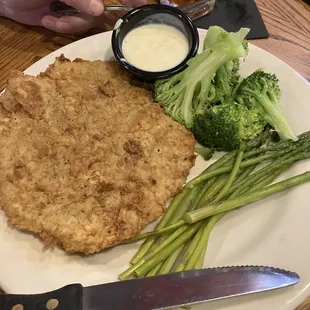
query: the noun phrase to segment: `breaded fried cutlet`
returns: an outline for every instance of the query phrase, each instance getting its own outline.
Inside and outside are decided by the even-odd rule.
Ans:
[[[146,225],[161,216],[165,211],[166,202],[181,190],[195,159],[194,150],[195,140],[190,131],[164,114],[159,105],[153,102],[153,94],[137,82],[115,62],[89,61],[78,59],[72,62],[62,56],[43,73],[36,77],[28,76],[16,71],[12,73],[8,81],[6,91],[0,98],[0,206],[6,215],[9,224],[23,230],[29,231],[40,235],[46,245],[59,245],[69,252],[93,253],[116,245],[122,241],[139,234]]]

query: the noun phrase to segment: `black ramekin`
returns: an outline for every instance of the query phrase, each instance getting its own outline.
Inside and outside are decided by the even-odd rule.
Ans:
[[[152,4],[135,8],[126,14],[116,22],[112,35],[111,46],[116,59],[123,67],[141,80],[150,81],[169,77],[183,70],[187,67],[187,61],[196,55],[199,45],[199,37],[198,32],[191,19],[178,9],[173,7],[157,4]],[[187,57],[178,65],[166,71],[152,72],[142,70],[128,63],[125,58],[122,51],[122,42],[126,35],[133,29],[140,26],[151,23],[160,23],[172,26],[181,31],[186,37],[189,43],[189,51]]]

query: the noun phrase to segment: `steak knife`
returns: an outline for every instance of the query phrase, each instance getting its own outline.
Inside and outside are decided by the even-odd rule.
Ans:
[[[115,310],[145,310],[164,309],[200,303],[225,298],[270,290],[290,286],[299,282],[299,276],[293,272],[271,267],[251,266],[238,266],[234,267],[226,267],[202,269],[151,277],[104,284],[84,288],[81,284],[72,284],[51,292],[34,295],[0,295],[0,310]]]

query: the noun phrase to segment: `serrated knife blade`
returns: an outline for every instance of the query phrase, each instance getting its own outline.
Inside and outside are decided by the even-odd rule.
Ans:
[[[159,310],[200,303],[220,299],[278,289],[299,283],[299,277],[296,273],[273,267],[255,266],[236,266],[232,267],[209,268],[198,270],[194,270],[158,276],[85,287],[79,284],[73,284],[52,292],[36,295],[0,295],[0,310],[12,309],[17,304],[22,305],[25,310],[47,310],[47,302],[58,306],[50,309],[66,310]]]

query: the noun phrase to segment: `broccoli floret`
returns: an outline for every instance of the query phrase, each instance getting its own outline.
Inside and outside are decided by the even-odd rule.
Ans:
[[[217,71],[220,67],[228,62],[238,58],[246,56],[246,51],[243,44],[244,39],[250,29],[242,28],[238,33],[229,33],[219,27],[210,27],[206,39],[215,42],[207,48],[200,54],[190,60],[186,69],[170,78],[156,81],[155,84],[155,100],[162,105],[166,113],[175,120],[189,128],[193,128],[195,114],[200,112],[209,103],[214,100],[215,95],[216,97],[215,87],[212,82]]]
[[[239,83],[240,77],[238,73],[240,64],[239,58],[236,58],[227,62],[218,68],[212,80],[212,87],[213,85],[211,96],[208,97],[208,102],[213,103],[224,100],[231,96],[232,93]],[[203,48],[204,50],[210,48],[221,40],[226,36],[227,36],[228,32],[218,26],[214,26],[205,38]],[[242,43],[247,55],[248,49],[248,43],[244,39]]]
[[[216,102],[225,100],[232,96],[233,93],[236,87],[239,85],[240,77],[238,74],[239,64],[239,59],[235,59],[235,60],[230,61],[221,66],[217,71],[214,78],[214,85],[215,89],[214,93],[215,93],[213,101],[210,103],[214,103]]]
[[[240,76],[238,74],[240,66],[240,62],[239,57],[238,59],[234,59],[232,62],[232,74],[238,78],[239,81]]]
[[[214,153],[214,149],[213,148],[203,147],[195,147],[195,152],[197,153],[201,156],[207,161],[207,160],[211,159]]]
[[[264,111],[260,106],[256,106],[248,108],[247,106],[236,103],[225,102],[205,109],[196,115],[192,130],[197,141],[202,145],[224,151],[230,151],[238,148],[241,142],[255,138],[258,135],[264,130],[266,123],[264,120]]]
[[[203,43],[203,50],[210,48],[217,43],[225,39],[229,33],[221,27],[219,26],[213,26],[211,27],[210,27],[206,36]]]
[[[256,105],[263,107],[264,111],[264,118],[267,123],[271,125],[278,134],[281,139],[286,139],[297,140],[297,137],[286,120],[279,104],[280,100],[281,92],[278,78],[273,74],[267,73],[261,70],[257,70],[241,82],[236,92],[235,101],[249,107]]]
[[[211,102],[212,103],[220,101],[225,101],[229,100],[234,97],[235,90],[237,89],[242,80],[239,74],[240,63],[240,59],[236,57],[236,59],[229,61],[220,67],[217,71],[213,80],[214,90],[214,96]],[[246,52],[246,56],[248,53],[248,42],[245,40],[243,40],[243,46]]]

